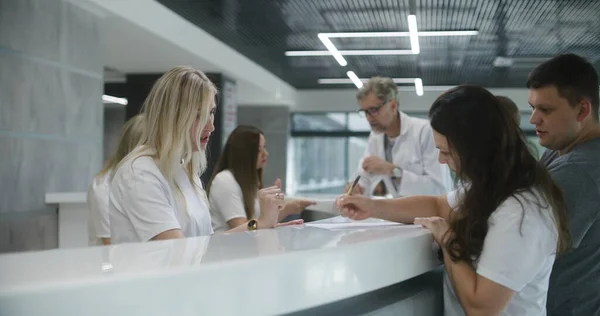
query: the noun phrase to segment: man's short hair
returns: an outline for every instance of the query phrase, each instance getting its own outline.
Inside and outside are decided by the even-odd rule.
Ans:
[[[574,54],[561,54],[541,64],[532,71],[529,75],[526,87],[535,89],[550,86],[555,86],[560,96],[568,100],[569,104],[574,107],[584,98],[589,99],[592,107],[592,114],[597,122],[600,100],[599,81],[597,73],[592,64],[582,57]]]
[[[383,102],[386,102],[395,99],[397,100],[398,90],[397,86],[394,82],[392,78],[384,77],[372,77],[369,81],[360,88],[358,92],[356,97],[358,101],[362,100],[365,97],[372,92],[377,96],[377,98]]]

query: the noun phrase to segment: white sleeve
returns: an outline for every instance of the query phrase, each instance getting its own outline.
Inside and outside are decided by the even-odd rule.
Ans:
[[[447,194],[447,200],[448,204],[452,209],[456,209],[456,208],[458,205],[458,200],[457,202],[458,197],[457,194],[458,194],[457,190],[453,190]]]
[[[548,248],[548,240],[551,236],[539,217],[539,210],[533,208],[524,199],[520,199],[525,208],[524,212],[519,202],[514,198],[509,198],[490,216],[489,227],[477,267],[477,274],[517,292],[524,288],[538,273],[546,261],[550,259],[551,253]],[[525,211],[525,218],[521,220]]]
[[[420,195],[424,194],[429,195],[441,195],[447,193],[448,190],[447,185],[449,174],[444,176],[443,172],[449,172],[447,168],[440,164],[438,160],[438,151],[435,146],[433,138],[433,131],[429,125],[425,125],[420,132],[419,138],[423,168],[423,174],[418,174],[411,171],[403,169],[401,183],[398,191],[401,196]]]
[[[466,193],[466,188],[464,184],[458,186],[453,190],[447,193],[446,195],[448,204],[452,209],[456,210],[456,209],[459,205],[459,204]]]
[[[96,185],[96,181],[95,179],[88,195],[88,203],[90,210],[90,214],[95,233],[95,237],[100,238],[110,238],[109,211],[109,187],[107,181],[103,181],[100,185]]]
[[[134,162],[133,171],[130,179],[126,179],[120,178],[121,183],[112,183],[121,191],[119,195],[123,198],[122,204],[123,210],[131,222],[137,235],[141,241],[148,241],[159,234],[169,230],[181,228],[176,216],[176,211],[169,201],[167,184],[163,181],[161,181],[162,175],[157,174],[158,170],[152,170],[136,167]],[[114,178],[113,182],[118,180]]]
[[[235,179],[232,173],[228,171],[222,171],[214,178],[210,188],[210,206],[212,209],[215,216],[220,216],[226,224],[230,220],[236,218],[247,218],[243,201],[242,189]]]

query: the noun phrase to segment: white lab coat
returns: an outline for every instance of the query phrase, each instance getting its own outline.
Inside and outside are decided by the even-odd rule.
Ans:
[[[432,128],[427,120],[411,117],[399,110],[401,123],[400,135],[396,138],[392,150],[392,159],[394,164],[402,169],[403,174],[397,191],[390,176],[367,173],[362,168],[362,161],[369,156],[376,156],[385,160],[385,148],[384,141],[385,133],[371,132],[366,150],[359,164],[357,174],[362,175],[359,183],[365,190],[365,195],[371,195],[378,183],[383,181],[388,191],[395,197],[417,195],[442,195],[454,189],[449,167],[438,162],[438,150],[434,144]]]

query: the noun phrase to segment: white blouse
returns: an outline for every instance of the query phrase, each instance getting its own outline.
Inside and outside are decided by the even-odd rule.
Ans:
[[[241,186],[237,182],[231,171],[227,170],[223,170],[215,176],[211,185],[209,197],[210,201],[210,210],[214,231],[225,231],[230,229],[227,223],[230,220],[236,218],[247,218],[245,210]],[[255,210],[254,219],[260,217],[260,205],[257,197],[255,203]]]
[[[555,257],[558,234],[554,221],[552,210],[537,190],[535,194],[531,192],[524,192],[508,198],[492,213],[488,220],[488,230],[480,257],[474,263],[475,273],[516,292],[500,315],[546,315],[546,303],[549,280]],[[465,314],[449,278],[445,272],[444,281],[444,307],[445,315],[454,316],[461,316]],[[450,192],[447,196],[448,204],[455,209],[465,192],[459,186],[459,190]],[[541,202],[541,208],[537,201]]]
[[[160,233],[174,229],[180,229],[185,237],[193,237],[213,234],[207,198],[198,176],[194,178],[195,186],[190,182],[183,167],[179,168],[175,176],[176,188],[171,187],[152,158],[146,156],[131,159],[123,164],[116,172],[110,187],[110,200],[109,205],[112,243],[139,242],[148,241]]]

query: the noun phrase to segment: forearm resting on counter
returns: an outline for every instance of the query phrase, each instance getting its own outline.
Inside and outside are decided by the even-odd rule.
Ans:
[[[373,208],[375,217],[386,220],[403,223],[413,223],[416,217],[442,217],[448,219],[451,209],[447,201],[446,196],[413,196],[409,197],[392,199],[378,199],[373,201]]]

